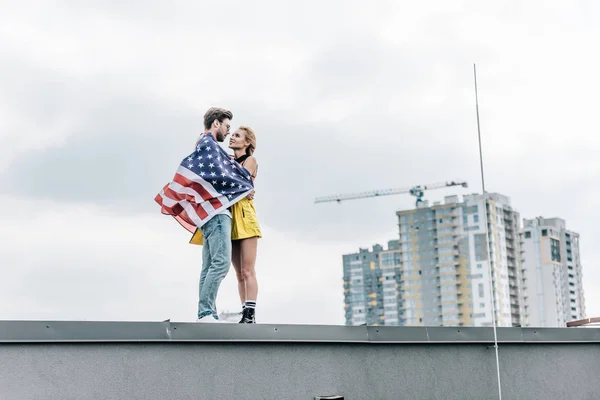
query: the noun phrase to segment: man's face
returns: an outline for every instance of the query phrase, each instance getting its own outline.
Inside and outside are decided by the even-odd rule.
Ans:
[[[217,127],[216,136],[216,140],[220,142],[223,142],[225,138],[230,132],[230,128],[231,124],[230,119],[226,118],[221,122],[217,121],[216,121],[218,125]]]

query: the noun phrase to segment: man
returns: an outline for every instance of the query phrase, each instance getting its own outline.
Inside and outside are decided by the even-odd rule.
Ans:
[[[220,322],[216,310],[216,299],[219,287],[229,270],[232,250],[231,239],[231,215],[229,209],[224,209],[200,228],[204,239],[202,259],[202,267],[199,285],[198,322]],[[219,142],[223,142],[230,132],[230,126],[233,116],[232,112],[221,108],[212,107],[204,114],[204,135],[210,135]]]
[[[173,179],[156,195],[155,200],[161,207],[161,213],[172,216],[189,232],[193,234],[199,229],[204,241],[200,279],[197,322],[219,322],[215,304],[219,286],[227,274],[231,263],[231,215],[228,208],[244,197],[253,198],[253,181],[248,171],[231,159],[230,155],[219,146],[218,142],[223,142],[229,133],[233,116],[230,111],[220,108],[210,108],[204,115],[204,132],[196,144],[195,150],[181,161]]]

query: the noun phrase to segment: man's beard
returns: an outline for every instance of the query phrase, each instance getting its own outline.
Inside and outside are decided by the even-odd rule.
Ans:
[[[224,135],[222,133],[218,132],[217,131],[216,136],[217,141],[222,142],[223,142],[224,138]]]

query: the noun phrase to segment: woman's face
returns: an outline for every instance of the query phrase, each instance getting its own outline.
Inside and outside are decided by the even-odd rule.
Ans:
[[[235,150],[243,149],[245,150],[249,145],[249,144],[246,139],[246,135],[245,131],[238,129],[231,135],[229,143],[229,148]]]

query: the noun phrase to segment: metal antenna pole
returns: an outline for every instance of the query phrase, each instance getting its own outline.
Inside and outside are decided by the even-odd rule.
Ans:
[[[479,146],[480,168],[482,188],[484,203],[484,211],[486,246],[487,258],[489,262],[489,274],[490,290],[492,309],[492,316],[494,339],[494,343],[496,363],[499,400],[502,400],[501,384],[497,336],[496,317],[496,309],[494,297],[494,289],[492,284],[493,280],[492,273],[492,260],[490,259],[489,242],[488,217],[487,208],[487,199],[485,185],[483,161],[481,136],[477,86],[476,65],[473,65],[474,74],[475,94],[476,105],[477,127]]]

